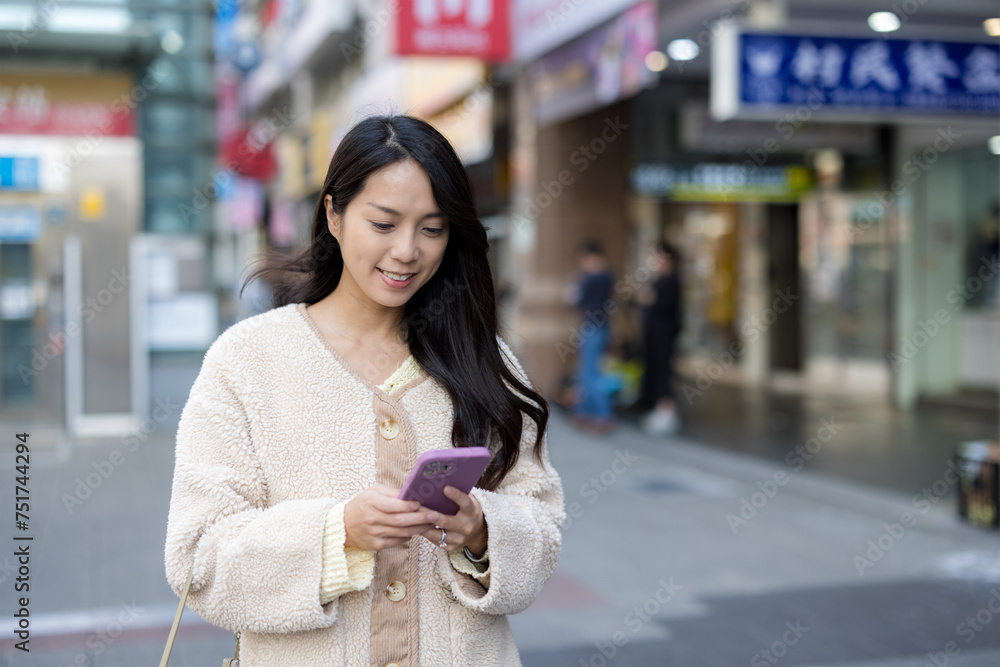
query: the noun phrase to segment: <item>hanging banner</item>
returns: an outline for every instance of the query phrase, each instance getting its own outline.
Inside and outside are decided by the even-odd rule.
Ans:
[[[476,57],[495,62],[504,61],[509,57],[510,49],[509,11],[508,0],[400,0],[396,24],[396,53],[402,55],[431,55]]]
[[[612,19],[640,0],[512,0],[512,55],[518,62],[527,63]]]
[[[534,96],[536,117],[540,125],[555,123],[608,105],[633,95],[655,80],[655,76],[644,64],[645,56],[657,46],[656,7],[653,2],[643,1],[631,7],[605,24],[544,55],[528,67],[528,75]]]
[[[712,90],[712,111],[717,120],[798,108],[809,115],[829,113],[863,115],[892,113],[992,115],[1000,113],[1000,47],[995,43],[967,43],[926,40],[898,40],[879,37],[865,38],[741,33],[732,28],[718,38],[713,53]]]

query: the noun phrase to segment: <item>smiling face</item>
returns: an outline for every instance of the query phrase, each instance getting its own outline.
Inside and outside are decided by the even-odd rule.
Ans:
[[[370,174],[363,188],[349,203],[342,215],[334,213],[330,194],[324,198],[329,229],[340,245],[345,267],[336,291],[344,290],[361,304],[384,308],[401,308],[434,275],[441,263],[448,241],[449,232],[448,225],[433,196],[429,178],[421,166],[413,160],[404,160],[389,165]]]

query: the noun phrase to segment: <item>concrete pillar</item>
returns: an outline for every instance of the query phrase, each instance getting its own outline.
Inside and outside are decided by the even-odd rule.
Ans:
[[[771,293],[768,272],[769,257],[765,241],[768,231],[766,216],[766,205],[758,203],[749,203],[740,205],[740,241],[738,313],[736,327],[737,335],[744,346],[741,368],[742,376],[747,385],[764,386],[770,378],[770,368],[769,331],[762,335],[752,330],[755,335],[747,335],[742,325],[767,310],[773,297]]]
[[[630,127],[627,104],[621,103],[535,131],[533,155],[526,155],[527,148],[516,145],[517,160],[515,213],[522,241],[514,243],[520,268],[515,326],[524,365],[531,368],[534,381],[543,392],[550,393],[575,366],[574,342],[579,317],[564,301],[565,288],[576,275],[575,251],[581,241],[593,238],[601,243],[619,279],[625,266],[628,179],[626,168]],[[521,86],[515,104],[520,120],[531,111],[523,106],[528,94]],[[625,289],[614,294],[620,309],[624,306]],[[525,140],[526,130],[520,127],[514,144]]]

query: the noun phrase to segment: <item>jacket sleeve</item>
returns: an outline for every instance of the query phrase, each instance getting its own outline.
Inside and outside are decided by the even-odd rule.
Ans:
[[[537,461],[533,451],[538,427],[532,419],[523,415],[522,434],[518,461],[495,492],[476,488],[471,492],[481,504],[488,528],[489,576],[487,587],[473,581],[470,576],[460,573],[445,559],[453,573],[452,591],[459,603],[471,609],[490,614],[509,614],[523,611],[534,601],[556,566],[561,548],[561,528],[565,519],[563,491],[559,477],[549,462],[547,436],[543,438],[542,461]],[[506,345],[500,341],[502,353],[508,359],[515,375],[528,385],[527,377]]]
[[[228,629],[264,633],[295,632],[332,626],[336,619],[336,604],[320,605],[324,531],[327,514],[338,502],[332,498],[291,500],[269,505],[266,482],[254,450],[255,443],[241,385],[228,362],[226,348],[220,338],[206,354],[204,364],[192,388],[178,425],[175,465],[165,547],[166,577],[176,593],[182,589],[188,572],[193,568],[193,579],[187,606],[210,622]]]

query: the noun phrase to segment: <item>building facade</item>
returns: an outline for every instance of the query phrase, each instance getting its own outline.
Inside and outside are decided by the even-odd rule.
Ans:
[[[57,439],[62,432],[76,438],[131,433],[147,420],[152,408],[148,386],[158,327],[147,327],[146,317],[157,316],[157,306],[190,292],[204,294],[210,291],[199,267],[206,248],[204,233],[212,220],[208,207],[194,205],[214,164],[214,127],[211,121],[215,91],[211,63],[211,3],[197,0],[179,2],[61,3],[5,2],[0,73],[0,244],[0,411],[6,423],[17,423]],[[193,252],[181,258],[169,248],[183,237]],[[206,317],[215,318],[211,301]]]

